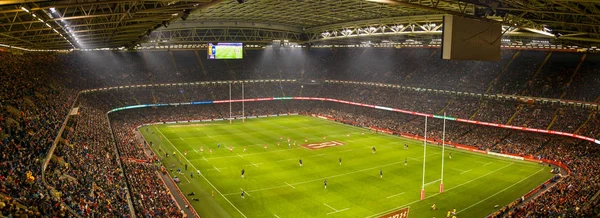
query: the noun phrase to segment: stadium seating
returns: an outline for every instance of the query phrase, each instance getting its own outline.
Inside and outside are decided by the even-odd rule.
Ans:
[[[84,89],[125,85],[224,80],[263,79],[299,79],[295,82],[277,83],[273,82],[251,83],[245,85],[245,97],[317,96],[385,106],[426,113],[440,114],[444,112],[454,117],[575,133],[600,139],[599,112],[580,107],[554,104],[527,104],[522,102],[363,85],[326,83],[307,84],[303,81],[325,79],[382,82],[418,87],[484,93],[526,95],[587,101],[598,101],[600,81],[596,75],[600,55],[588,54],[578,72],[572,72],[584,54],[574,53],[552,53],[547,60],[549,52],[503,50],[501,63],[439,61],[439,50],[433,49],[316,49],[304,51],[305,55],[291,54],[278,56],[274,59],[264,57],[262,51],[248,51],[243,60],[233,61],[226,60],[208,61],[202,52],[182,51],[131,53],[105,52],[75,52],[68,54],[41,54],[21,55],[0,53],[0,81],[0,129],[0,193],[12,198],[5,205],[24,205],[26,212],[67,216],[61,202],[81,216],[129,216],[129,206],[124,194],[130,192],[134,211],[139,216],[149,217],[180,216],[179,208],[156,173],[152,155],[146,152],[134,128],[142,123],[229,117],[229,104],[147,108],[110,113],[111,130],[106,112],[112,108],[142,104],[184,102],[230,98],[228,84],[127,88],[80,94],[76,104],[81,115],[72,116],[44,175],[40,174],[42,163],[79,91]],[[600,189],[600,151],[597,145],[569,138],[449,122],[446,140],[493,151],[533,156],[564,162],[572,173],[543,194],[515,209],[500,210],[514,217],[588,217],[598,215],[598,201],[589,201]],[[422,136],[424,120],[416,116],[328,102],[288,101],[245,103],[246,115],[256,115],[295,112],[326,115],[342,121],[354,120],[354,125],[377,127]],[[431,138],[441,138],[441,120],[430,120]],[[233,84],[231,99],[242,98],[240,84]],[[0,208],[1,214],[18,214],[14,206]],[[241,115],[241,104],[233,104],[233,114]],[[570,63],[568,69],[558,68],[563,61]],[[154,195],[154,202],[143,200]],[[42,175],[46,179],[48,186],[41,181]],[[140,163],[130,159],[146,161]]]

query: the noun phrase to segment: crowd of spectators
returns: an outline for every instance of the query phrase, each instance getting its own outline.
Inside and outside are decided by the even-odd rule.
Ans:
[[[600,94],[593,88],[600,84],[597,74],[600,55],[588,53],[582,62],[583,53],[502,50],[500,62],[451,61],[439,59],[440,49],[409,48],[395,49],[361,48],[296,49],[268,49],[263,50],[245,50],[244,59],[238,60],[207,60],[205,52],[195,51],[116,52],[108,51],[86,52],[76,52],[57,56],[60,61],[56,68],[63,69],[81,68],[76,74],[82,81],[77,85],[92,88],[128,85],[226,80],[265,79],[297,79],[301,80],[328,79],[390,83],[408,86],[480,93],[519,95],[552,98],[560,98],[566,95],[568,99],[587,101],[597,101]],[[581,67],[576,70],[581,61]]]
[[[65,214],[60,206],[48,193],[45,189],[40,176],[42,161],[45,157],[65,118],[76,96],[76,90],[66,87],[59,77],[64,76],[63,72],[53,72],[54,68],[45,66],[57,63],[56,56],[47,54],[33,54],[26,56],[0,53],[0,100],[0,192],[17,201],[11,203],[23,204],[28,210],[61,216]]]
[[[332,49],[247,51],[243,60],[206,60],[205,53],[193,51],[132,52],[73,52],[69,54],[32,54],[24,55],[0,53],[0,81],[0,181],[0,193],[8,197],[0,211],[4,214],[41,214],[59,217],[68,216],[62,203],[81,216],[129,217],[132,208],[137,215],[147,217],[180,216],[179,209],[160,179],[153,165],[128,161],[153,159],[133,129],[139,124],[153,122],[230,117],[229,104],[147,108],[120,112],[110,115],[111,129],[105,112],[113,108],[141,104],[185,102],[242,98],[240,83],[233,83],[230,97],[228,84],[127,88],[83,94],[78,101],[79,115],[72,116],[44,175],[40,174],[42,163],[79,91],[83,89],[127,85],[245,79],[297,79],[299,82],[267,82],[245,83],[244,98],[304,96],[332,98],[426,113],[443,114],[461,118],[574,133],[600,139],[600,112],[572,105],[540,104],[453,94],[353,84],[321,83],[323,79],[381,82],[417,87],[496,94],[510,94],[592,101],[598,101],[600,95],[595,88],[600,85],[597,75],[599,56],[592,54],[566,53],[502,50],[502,61],[493,63],[440,61],[438,49],[410,49],[338,48]],[[492,151],[532,156],[564,162],[572,172],[561,182],[514,212],[510,216],[551,217],[576,217],[597,215],[598,201],[590,202],[590,198],[600,190],[598,146],[569,138],[450,122],[447,126],[446,140]],[[425,120],[417,116],[328,102],[283,100],[232,104],[232,116],[246,116],[282,113],[321,114],[355,125],[381,128],[421,136]],[[441,138],[442,121],[430,118],[428,136],[435,139]],[[133,208],[129,207],[127,193],[131,193]],[[50,186],[41,181],[43,175]],[[582,60],[580,70],[575,70]]]
[[[61,140],[54,153],[56,158],[51,161],[46,172],[46,179],[60,194],[61,199],[80,215],[85,217],[94,216],[104,217],[108,216],[115,217],[129,217],[129,208],[126,196],[128,191],[127,184],[124,179],[123,170],[119,164],[105,112],[95,107],[93,103],[88,103],[82,98],[78,103],[79,115],[71,116]]]
[[[163,182],[158,174],[158,167],[151,164],[132,162],[125,162],[124,166],[127,172],[127,180],[131,185],[132,199],[136,212],[136,216],[141,217],[173,217],[175,218],[183,216],[170,193],[164,186]]]

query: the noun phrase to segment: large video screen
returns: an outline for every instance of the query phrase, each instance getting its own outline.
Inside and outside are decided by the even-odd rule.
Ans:
[[[242,59],[243,57],[243,47],[242,43],[209,43],[208,46],[208,53],[207,55],[208,59]]]

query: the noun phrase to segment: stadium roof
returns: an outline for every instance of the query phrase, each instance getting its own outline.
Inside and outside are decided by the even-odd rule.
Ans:
[[[140,44],[193,44],[210,42],[229,41],[264,44],[277,40],[287,40],[291,42],[308,43],[354,44],[360,41],[400,41],[408,39],[440,39],[443,14],[450,14],[504,22],[505,37],[517,39],[543,39],[555,44],[588,46],[600,44],[600,2],[596,0],[364,0],[246,0],[245,4],[234,0],[132,0],[128,1],[104,0],[64,0],[54,1],[32,0],[0,1],[0,44],[30,49],[114,48],[121,47],[130,47]]]

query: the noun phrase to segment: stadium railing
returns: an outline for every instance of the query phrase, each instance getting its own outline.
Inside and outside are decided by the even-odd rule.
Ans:
[[[43,185],[47,188],[51,190],[55,190],[55,188],[48,184],[45,178],[45,172],[50,161],[53,155],[58,143],[60,140],[68,121],[71,116],[71,112],[75,107],[77,101],[79,97],[81,92],[79,92],[75,98],[70,108],[66,117],[59,130],[57,135],[54,140],[51,147],[50,148],[46,157],[43,161],[41,169],[41,180]],[[70,214],[74,216],[79,218],[82,217],[78,214],[71,208],[63,202],[61,201],[61,205],[68,210]]]
[[[107,121],[109,121],[108,123],[111,135],[111,142],[116,152],[114,154],[117,161],[117,163],[120,169],[124,169],[122,165],[121,159],[119,153],[118,154],[119,149],[116,145],[116,141],[114,135],[115,135],[112,127],[110,121],[108,114],[105,114]],[[125,179],[125,181],[128,187],[127,189],[126,196],[130,213],[134,218],[135,216],[135,211],[131,197],[131,188],[129,183],[127,179]]]

